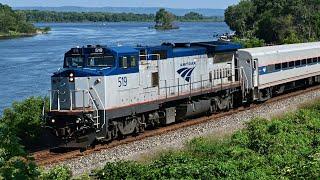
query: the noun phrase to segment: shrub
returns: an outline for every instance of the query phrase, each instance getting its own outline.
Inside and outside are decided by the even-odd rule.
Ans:
[[[43,122],[42,119],[42,110],[44,103],[44,99],[40,97],[31,97],[21,102],[14,102],[11,108],[5,109],[0,124],[3,124],[9,128],[11,132],[11,135],[15,136],[19,138],[21,143],[28,148],[33,146],[37,141],[41,134],[42,130],[41,126]]]
[[[40,179],[47,180],[70,180],[72,177],[72,173],[70,169],[68,167],[64,166],[56,166],[47,172],[43,172],[40,177]]]
[[[231,138],[224,140],[217,140],[210,138],[197,138],[190,141],[187,145],[186,150],[180,151],[172,151],[163,154],[151,162],[146,164],[142,164],[135,162],[108,163],[104,168],[96,172],[97,177],[103,179],[221,179],[219,178],[228,179],[317,179],[320,175],[320,113],[319,102],[313,105],[304,107],[295,113],[291,113],[284,116],[268,120],[259,118],[248,123],[246,129],[236,132]]]
[[[0,169],[0,180],[1,178],[1,177],[5,179],[24,179],[29,180],[27,179],[33,180],[31,179],[36,179],[39,175],[40,174],[35,163],[29,159],[19,156],[15,156],[6,161],[1,164]]]
[[[234,42],[239,43],[245,48],[249,48],[260,47],[265,46],[265,41],[254,37],[255,38],[246,38],[242,39],[242,38],[235,37],[231,40]]]

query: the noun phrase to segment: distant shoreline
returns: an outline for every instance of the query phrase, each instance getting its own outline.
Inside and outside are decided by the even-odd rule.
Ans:
[[[27,22],[36,23],[45,22],[50,23],[65,22],[63,23],[74,22],[155,22],[156,14],[147,14],[121,13],[99,12],[63,12],[49,11],[27,10],[15,10],[20,14],[25,17]],[[225,20],[223,16],[205,16],[201,14],[192,12],[179,16],[175,16],[175,20],[178,22],[221,22]]]
[[[41,29],[37,29],[36,32],[32,33],[22,33],[18,32],[4,33],[0,33],[0,39],[9,39],[13,38],[26,37],[30,37],[43,34],[48,34],[50,30]]]

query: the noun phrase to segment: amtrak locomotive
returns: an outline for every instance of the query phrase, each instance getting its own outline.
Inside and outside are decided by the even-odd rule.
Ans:
[[[95,46],[78,47],[70,49],[65,55],[63,68],[52,76],[52,88],[50,92],[50,107],[46,115],[46,126],[59,142],[59,146],[68,147],[88,147],[95,141],[108,141],[118,138],[122,138],[130,134],[141,133],[147,128],[151,128],[171,124],[202,114],[210,114],[235,107],[244,103],[249,103],[265,101],[273,96],[294,88],[311,85],[320,82],[320,43],[311,43],[244,49],[238,44],[213,41],[211,42],[177,43],[165,43],[159,46],[143,46],[131,47],[121,46],[117,47]]]

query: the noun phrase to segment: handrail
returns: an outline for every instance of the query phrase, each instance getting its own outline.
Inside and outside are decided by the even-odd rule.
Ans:
[[[100,127],[104,127],[106,123],[106,114],[105,107],[102,101],[95,88],[93,87],[89,88],[92,89],[93,89],[95,93],[98,98],[98,99],[100,102],[100,103],[102,106],[104,114],[104,121],[102,122],[104,122],[102,126]],[[91,96],[91,92],[89,91],[90,96]]]
[[[89,102],[88,106],[90,107],[92,105],[89,105],[91,101],[93,107],[92,107],[97,114],[97,118],[99,115],[99,111],[97,104],[96,104],[92,95],[90,91],[88,90],[71,90],[69,91],[70,95],[70,107],[65,108],[71,111],[77,108],[75,102],[75,106],[74,103],[73,96],[78,92],[82,92],[82,107],[84,112],[86,109],[85,98],[85,94],[88,94]],[[50,94],[50,103],[49,101],[50,111],[54,110],[53,109],[52,106],[53,101],[53,97],[51,96],[55,96],[55,92],[57,95],[57,105],[56,103],[57,109],[55,110],[61,111],[61,107],[60,103],[61,103],[59,96],[60,96],[60,91],[58,90],[49,90]],[[99,120],[97,119],[95,123],[96,126],[99,126]],[[106,115],[104,109],[104,125],[106,121],[105,119]],[[102,106],[104,107],[102,101],[98,95],[98,99],[100,100]],[[94,118],[95,120],[95,117]]]
[[[148,58],[151,56],[157,56],[157,59],[155,60],[160,60],[160,54],[148,54],[144,55],[139,55],[139,57],[146,57],[146,61],[150,60]]]
[[[56,93],[57,97],[57,105],[56,103],[57,108],[55,110],[61,111],[61,105],[60,96],[61,94],[59,90],[49,90],[49,110],[52,111],[53,109],[52,105],[53,101],[53,97]],[[74,110],[76,107],[73,105],[74,103],[73,95],[78,92],[82,92],[82,97],[83,95],[82,102],[83,100],[82,105],[83,109],[85,110],[86,107],[85,102],[85,93],[87,93],[90,91],[86,90],[71,90],[69,91],[70,95],[70,107],[68,107],[68,110]],[[66,102],[66,100],[65,98],[63,102]]]

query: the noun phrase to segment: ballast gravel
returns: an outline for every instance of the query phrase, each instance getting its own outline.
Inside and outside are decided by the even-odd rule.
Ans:
[[[49,169],[54,166],[59,165],[64,165],[69,167],[72,171],[75,177],[84,173],[90,173],[93,169],[101,168],[108,162],[113,162],[123,160],[139,160],[150,157],[159,152],[167,150],[183,148],[185,143],[194,138],[204,136],[212,136],[217,138],[221,138],[245,127],[245,123],[256,117],[261,117],[269,119],[277,115],[280,115],[286,112],[296,110],[300,105],[320,98],[320,90],[305,93],[288,99],[266,104],[262,104],[256,108],[240,112],[232,115],[217,119],[214,119],[205,123],[184,128],[158,136],[151,137],[138,141],[108,149],[85,156],[65,161],[58,164],[47,166],[46,169]]]

